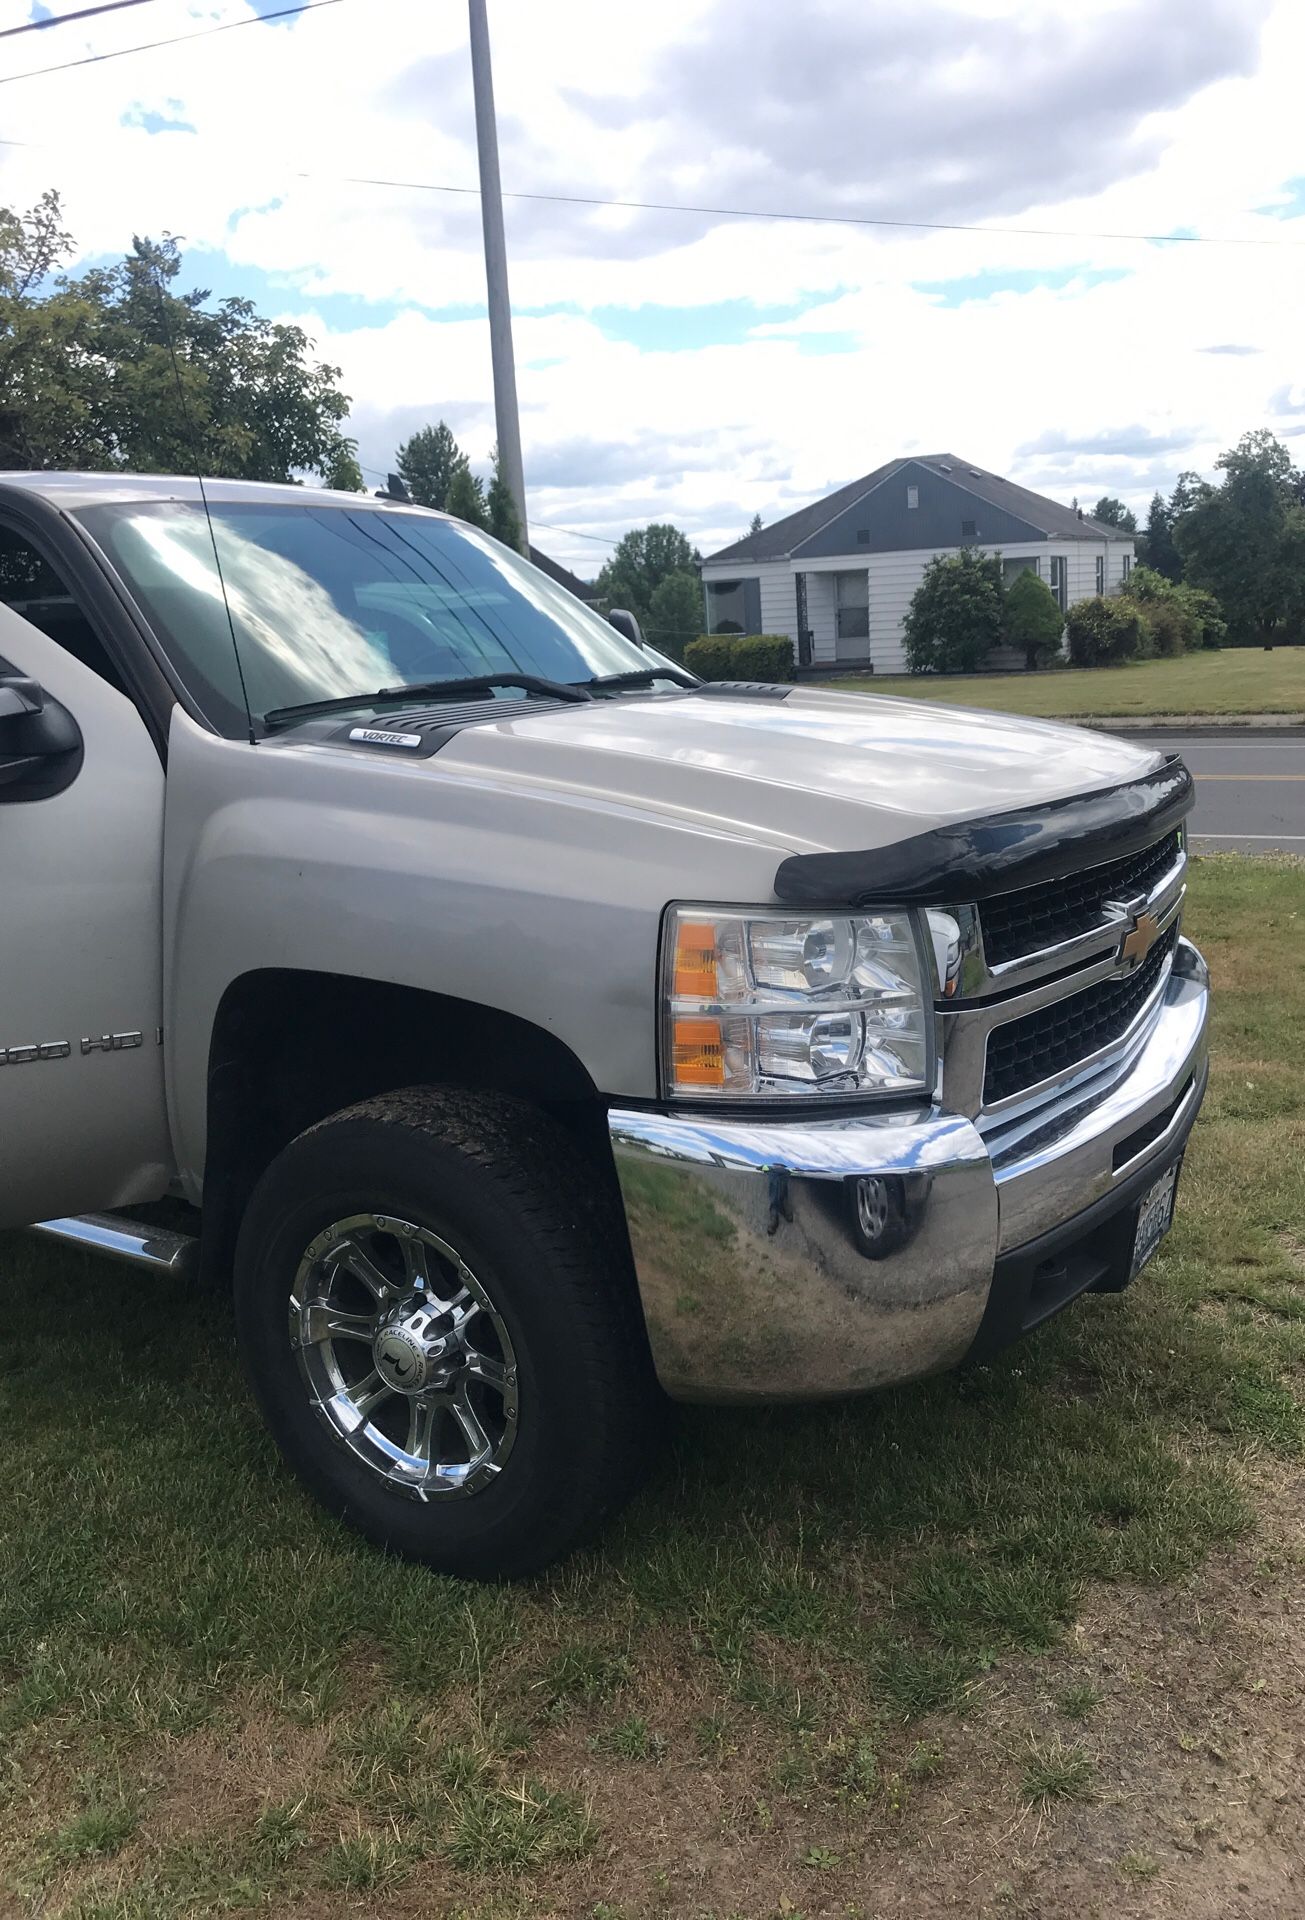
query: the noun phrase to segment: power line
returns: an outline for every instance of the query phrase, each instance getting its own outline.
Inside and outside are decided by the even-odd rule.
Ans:
[[[0,30],[0,39],[41,31],[88,18],[146,4],[154,4],[156,0],[100,0],[100,4],[84,7],[72,12],[31,20],[20,26]]]
[[[549,531],[558,532],[614,548],[618,546],[619,542],[608,537],[595,535],[583,531],[541,522],[536,519],[532,523]]]
[[[132,54],[163,48],[249,26],[259,25],[326,7],[341,4],[343,0],[299,0],[299,4],[287,6],[274,11],[198,30],[132,46],[85,56],[78,59],[0,77],[0,85],[109,61]]]
[[[694,216],[856,226],[865,228],[1131,243],[1250,247],[1272,250],[1301,250],[1305,240],[1280,240],[1242,236],[1047,228],[975,222],[936,222],[830,212],[811,212],[628,200],[619,198],[504,190],[504,199],[595,208],[679,213]],[[364,176],[341,176],[291,169],[289,177],[317,184],[355,186],[479,198],[479,187]],[[341,0],[306,0],[304,4],[260,17],[268,21],[321,6],[339,4]],[[0,138],[0,145],[48,151],[51,144]],[[261,22],[247,19],[204,31],[217,32]],[[0,77],[0,85],[31,75]],[[106,54],[91,57],[95,60],[118,57]],[[173,42],[161,41],[150,45],[167,45]],[[59,68],[37,70],[51,73]]]
[[[1278,241],[1256,237],[1047,228],[973,222],[946,222],[859,215],[837,212],[814,212],[645,201],[595,196],[504,190],[504,199],[598,208],[677,213],[689,215],[951,233],[971,233],[1061,239],[1170,244],[1246,246],[1266,248],[1300,248],[1305,241]],[[294,177],[312,181],[476,197],[479,191],[477,187],[363,176],[326,176],[298,171]]]

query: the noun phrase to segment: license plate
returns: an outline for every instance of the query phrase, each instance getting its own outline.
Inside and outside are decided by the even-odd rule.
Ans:
[[[1147,1192],[1140,1203],[1135,1232],[1130,1277],[1135,1277],[1153,1256],[1172,1224],[1181,1163],[1180,1159],[1163,1174]]]

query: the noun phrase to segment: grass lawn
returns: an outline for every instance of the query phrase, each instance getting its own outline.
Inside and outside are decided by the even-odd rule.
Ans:
[[[994,1366],[836,1408],[763,1413],[684,1411],[648,1488],[604,1546],[533,1584],[470,1590],[382,1558],[316,1512],[278,1465],[235,1372],[225,1307],[89,1260],[0,1239],[0,1914],[72,1920],[167,1920],[219,1910],[475,1917],[863,1915],[1284,1916],[1302,1911],[1301,1597],[1305,1538],[1305,863],[1228,856],[1196,863],[1190,926],[1210,954],[1218,990],[1215,1082],[1187,1160],[1177,1226],[1162,1255],[1127,1296],[1089,1299]]]
[[[894,694],[1044,717],[1183,715],[1234,715],[1250,713],[1305,713],[1305,646],[1272,650],[1229,649],[1096,670],[1064,669],[952,679],[929,676],[858,676],[815,683],[864,692]]]

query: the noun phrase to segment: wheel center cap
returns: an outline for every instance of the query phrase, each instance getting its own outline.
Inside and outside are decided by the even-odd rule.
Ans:
[[[404,1329],[392,1327],[382,1333],[374,1344],[374,1361],[377,1370],[387,1385],[402,1393],[419,1393],[428,1383],[435,1368],[433,1364],[436,1358],[418,1337]]]

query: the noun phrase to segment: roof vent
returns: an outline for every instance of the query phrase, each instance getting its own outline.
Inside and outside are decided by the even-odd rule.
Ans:
[[[938,470],[945,473],[950,473],[952,470],[951,466],[943,462],[937,462]]]
[[[859,544],[869,544],[870,532],[868,528],[857,530],[856,538]]]
[[[968,470],[970,477],[983,477],[981,470],[970,468]]]
[[[977,537],[977,530],[976,521],[972,519],[962,519],[961,524],[961,534],[963,539]]]

